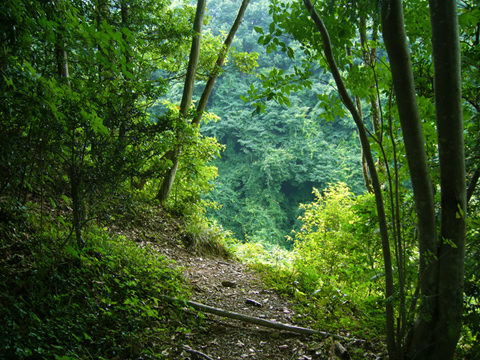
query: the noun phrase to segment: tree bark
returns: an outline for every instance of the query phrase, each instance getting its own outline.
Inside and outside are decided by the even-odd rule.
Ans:
[[[304,0],[304,3],[321,35],[323,44],[324,52],[342,101],[351,114],[357,126],[361,143],[363,148],[370,174],[374,191],[379,222],[382,245],[382,250],[384,258],[385,282],[385,298],[387,345],[389,353],[392,359],[395,359],[395,346],[394,313],[391,299],[394,293],[392,263],[390,250],[388,230],[385,212],[381,187],[371,150],[366,130],[361,117],[358,112],[354,102],[349,95],[340,74],[333,55],[329,34],[321,18],[313,6],[311,0]]]
[[[202,33],[203,23],[206,5],[206,0],[198,0],[195,18],[193,27],[194,33],[189,59],[182,99],[180,106],[180,113],[184,118],[187,114],[191,104],[193,93],[197,67],[200,53]]]
[[[441,224],[440,239],[438,251],[438,305],[434,336],[435,340],[433,351],[428,353],[429,359],[453,358],[461,330],[463,310],[463,296],[465,245],[466,183],[461,86],[461,70],[460,49],[457,4],[455,0],[430,0],[434,69],[436,118],[439,153],[441,193]]]
[[[198,126],[200,122],[217,77],[236,33],[242,21],[246,10],[251,0],[243,0],[238,12],[235,20],[225,40],[222,48],[219,54],[213,70],[209,77],[197,107],[192,123]],[[160,190],[157,195],[157,199],[163,201],[167,199],[170,193],[176,174],[178,168],[180,149],[175,149],[172,160],[173,164],[163,182]],[[186,116],[192,99],[193,89],[193,82],[195,78],[195,72],[192,79],[189,75],[190,63],[187,72],[187,79],[185,83],[184,94],[180,108],[180,114],[184,119]],[[190,55],[190,62],[193,56],[197,56],[197,62],[199,54],[193,51],[194,46],[192,42],[192,51]],[[199,0],[197,8],[201,5]],[[200,48],[198,45],[198,52]],[[201,25],[200,30],[201,33]]]
[[[436,260],[437,248],[437,236],[433,188],[429,172],[420,117],[416,97],[411,60],[405,33],[402,0],[392,0],[386,2],[382,8],[382,32],[389,58],[397,101],[404,141],[414,194],[418,222],[420,257],[420,284],[423,301],[421,314],[417,317],[414,328],[418,330],[409,337],[415,344],[415,349],[422,343],[428,342],[432,331],[430,319],[435,315],[431,312],[435,304],[437,264]]]
[[[422,359],[452,359],[460,332],[462,311],[464,255],[465,251],[465,218],[466,195],[461,96],[458,23],[455,0],[430,1],[430,6],[433,36],[432,40],[435,72],[435,98],[441,179],[442,211],[441,242],[438,242],[433,188],[430,178],[421,124],[416,99],[411,61],[404,28],[402,0],[391,0],[383,4],[382,11],[382,31],[390,62],[404,140],[414,193],[419,231],[420,265],[420,287],[422,298],[419,315],[411,329],[406,342],[406,352],[408,357]]]
[[[476,169],[474,172],[470,181],[470,183],[467,190],[467,203],[469,202],[475,191],[478,181],[480,177],[480,169]]]
[[[196,113],[192,123],[198,126],[200,122],[201,118],[206,107],[207,103],[215,82],[220,70],[223,65],[226,56],[236,33],[243,19],[246,10],[251,0],[243,0],[241,5],[239,9],[235,20],[224,42],[223,47],[220,51],[214,69],[210,75],[203,92],[200,100],[197,106]]]
[[[187,71],[183,93],[180,108],[180,121],[185,121],[192,99],[197,66],[199,58],[201,42],[203,23],[206,5],[206,0],[198,0],[195,18],[193,28],[194,32]],[[172,160],[173,164],[170,168],[163,180],[161,187],[156,197],[159,201],[165,201],[168,197],[171,191],[178,167],[179,163],[179,159],[178,158],[181,151],[179,143],[173,151],[173,155]],[[182,134],[177,133],[177,140]]]
[[[66,46],[64,38],[64,34],[59,30],[56,35],[57,35],[56,43],[55,48],[57,59],[57,70],[59,78],[64,78],[68,87],[70,87],[68,59],[67,53],[65,47]],[[60,20],[63,20],[63,16],[60,1],[56,0],[56,4],[58,11]]]

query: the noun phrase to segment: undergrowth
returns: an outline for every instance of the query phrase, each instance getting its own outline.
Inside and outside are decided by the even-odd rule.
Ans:
[[[164,301],[163,295],[185,298],[186,291],[182,284],[181,274],[162,256],[152,247],[140,247],[123,237],[110,234],[104,229],[93,226],[84,231],[88,246],[81,251],[67,245],[62,249],[54,248],[47,232],[42,233],[26,212],[2,209],[0,225],[0,341],[0,359],[151,359],[168,358],[182,343],[182,338],[188,327],[197,325],[197,319],[184,313],[179,307]]]
[[[360,338],[383,338],[385,324],[382,263],[378,246],[378,236],[375,231],[377,224],[362,217],[371,215],[362,213],[363,205],[371,200],[370,196],[354,197],[346,185],[339,183],[324,190],[324,196],[315,188],[316,202],[300,206],[305,210],[304,215],[299,218],[302,222],[302,227],[287,238],[293,243],[293,251],[278,248],[268,249],[261,243],[255,242],[240,245],[237,249],[240,258],[248,262],[262,274],[264,281],[279,292],[295,300],[298,304],[298,311],[303,320],[323,330],[353,333]],[[369,224],[361,227],[357,224]]]
[[[291,268],[257,262],[251,265],[261,277],[263,282],[280,294],[295,301],[298,318],[297,320],[321,331],[335,332],[339,334],[349,334],[347,336],[378,341],[383,338],[384,326],[383,303],[380,296],[375,296],[365,299],[354,298],[349,291],[346,291],[340,287],[327,286],[321,287],[314,277],[308,279],[308,274],[296,272]]]

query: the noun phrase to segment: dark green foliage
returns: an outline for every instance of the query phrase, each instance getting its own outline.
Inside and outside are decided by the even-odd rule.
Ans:
[[[80,248],[84,242],[81,232],[87,222],[104,214],[102,208],[110,202],[121,199],[132,185],[152,192],[170,165],[165,153],[174,145],[175,133],[180,125],[175,114],[165,113],[158,115],[146,113],[147,108],[167,90],[169,84],[166,79],[173,72],[181,72],[186,62],[176,60],[184,55],[191,35],[192,7],[186,6],[180,9],[169,9],[169,2],[148,0],[144,1],[103,3],[65,2],[38,2],[8,1],[2,5],[2,47],[0,71],[1,106],[0,159],[0,193],[25,204],[29,195],[40,195],[42,205],[47,199],[55,205],[67,199],[71,213],[63,218],[72,225],[72,233],[69,239],[75,239]],[[218,151],[214,142],[199,138],[198,132],[190,131],[185,137],[187,151],[184,159],[190,160],[183,166],[183,185],[177,188],[177,193],[187,193],[197,178],[201,179],[203,174],[200,168]],[[211,169],[212,174],[199,181],[193,194],[182,195],[179,201],[184,209],[197,200],[199,192],[208,191],[207,181],[215,174]],[[163,74],[152,79],[152,74],[156,71]],[[200,156],[191,156],[192,152],[204,153]]]
[[[480,247],[478,234],[476,234],[468,246],[468,250],[466,260],[465,288],[464,291],[465,295],[464,306],[464,325],[463,338],[461,341],[461,348],[467,356],[466,359],[474,359],[480,356],[480,280],[478,276],[480,272]]]
[[[81,253],[69,246],[63,251],[54,251],[48,246],[53,240],[39,231],[38,223],[28,220],[28,212],[17,207],[2,207],[0,226],[1,242],[0,273],[1,333],[0,357],[7,359],[41,359],[107,358],[128,359],[136,358],[153,359],[162,358],[161,353],[171,347],[168,334],[176,333],[180,335],[179,325],[182,315],[178,309],[162,300],[162,295],[178,296],[183,290],[178,272],[170,269],[168,262],[152,248],[141,248],[121,237],[108,235],[105,231],[92,227],[83,233],[88,246]]]
[[[246,15],[247,21],[242,24],[234,44],[241,41],[244,50],[254,50],[260,53],[258,60],[260,79],[264,82],[265,96],[278,102],[269,104],[268,111],[260,111],[253,116],[243,100],[260,85],[256,77],[234,73],[223,74],[218,80],[211,97],[209,109],[221,119],[202,125],[202,133],[215,137],[227,147],[221,158],[214,163],[220,171],[215,190],[207,197],[221,205],[221,209],[208,211],[209,216],[217,220],[226,228],[233,231],[236,237],[260,242],[268,246],[278,244],[289,247],[284,238],[297,224],[298,204],[314,200],[311,193],[312,187],[325,188],[330,182],[347,181],[358,194],[363,191],[358,143],[355,130],[347,119],[339,118],[343,114],[326,111],[335,97],[325,76],[326,84],[298,83],[310,70],[320,75],[319,67],[304,68],[301,59],[290,59],[282,53],[264,51],[250,34],[268,27],[271,18],[264,15],[268,12],[265,3],[252,4]],[[216,30],[225,21],[219,13],[215,13],[211,23]],[[317,92],[331,96],[328,100],[318,99]],[[298,44],[290,43],[291,48],[297,49]],[[324,119],[336,121],[325,124]]]
[[[264,259],[283,267],[262,268],[274,287],[305,305],[302,312],[326,328],[355,330],[361,337],[363,327],[378,335],[382,326],[382,264],[379,255],[376,215],[371,197],[364,194],[358,135],[335,90],[321,51],[319,36],[301,2],[253,1],[233,43],[234,50],[214,88],[202,132],[179,119],[177,106],[192,34],[193,6],[171,8],[167,1],[6,1],[0,7],[0,215],[0,335],[1,357],[13,358],[156,358],[169,347],[167,334],[179,334],[176,309],[161,302],[160,295],[180,292],[178,274],[166,269],[169,265],[151,249],[146,252],[103,230],[122,210],[136,212],[135,221],[147,224],[155,219],[139,216],[138,197],[153,199],[162,178],[172,164],[168,154],[171,149],[181,144],[180,165],[171,196],[165,206],[175,213],[187,215],[187,230],[181,240],[199,252],[226,254],[224,247],[235,247],[234,237],[247,242],[238,252],[256,263]],[[399,306],[397,315],[411,321],[417,308],[415,293],[418,259],[417,230],[409,174],[388,63],[381,40],[366,43],[377,51],[374,63],[366,64],[358,31],[361,17],[368,14],[367,31],[369,39],[376,30],[375,12],[360,3],[315,2],[331,32],[335,55],[352,96],[358,96],[378,164],[392,234],[403,248],[394,254],[404,273],[395,280],[399,291],[387,300]],[[467,360],[479,357],[480,315],[478,218],[479,100],[479,5],[477,0],[461,2],[460,13],[463,88],[468,181],[471,185],[464,310],[464,333],[458,350]],[[433,185],[440,197],[437,134],[435,128],[429,14],[423,1],[404,1],[420,112]],[[200,58],[198,80],[207,79],[240,1],[220,1],[208,5],[211,17]],[[381,128],[374,131],[372,101],[378,93],[382,110]],[[341,187],[327,189],[340,181],[350,186],[339,201],[332,201]],[[312,195],[312,188],[325,189]],[[197,86],[194,97],[202,93]]]

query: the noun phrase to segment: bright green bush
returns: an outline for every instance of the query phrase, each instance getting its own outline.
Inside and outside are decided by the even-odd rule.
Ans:
[[[350,316],[357,317],[368,312],[377,310],[381,302],[382,276],[379,241],[376,231],[375,217],[366,210],[374,199],[369,195],[355,196],[344,183],[329,186],[322,194],[314,188],[316,199],[313,203],[302,205],[305,213],[301,218],[303,225],[294,238],[295,255],[293,269],[296,279],[295,283],[296,289],[311,299],[319,309],[318,314],[319,318]]]

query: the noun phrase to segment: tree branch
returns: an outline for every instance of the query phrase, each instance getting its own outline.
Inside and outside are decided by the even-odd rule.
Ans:
[[[191,301],[185,301],[168,296],[163,296],[161,297],[173,303],[183,303],[197,310],[224,317],[226,317],[246,322],[279,330],[289,331],[309,335],[321,335],[343,340],[359,340],[338,335],[306,328],[276,322],[253,317],[205,305]]]

